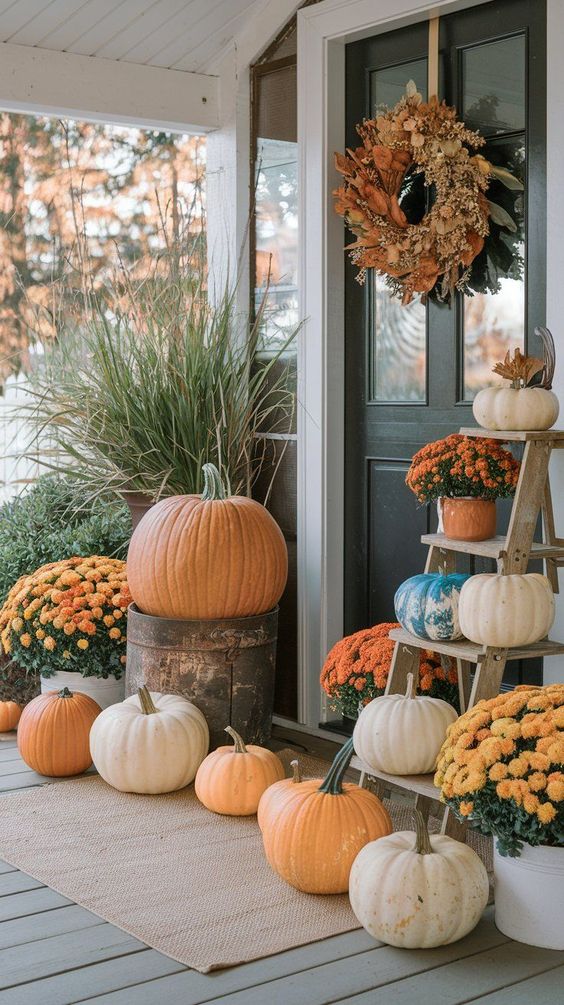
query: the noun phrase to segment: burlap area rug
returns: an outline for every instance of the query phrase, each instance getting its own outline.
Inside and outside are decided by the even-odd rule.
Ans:
[[[180,792],[161,796],[141,796],[117,792],[96,776],[59,782],[4,796],[0,801],[0,858],[177,961],[203,972],[256,959],[359,927],[345,895],[324,897],[302,894],[287,885],[268,867],[256,818],[228,818],[209,813],[197,800],[192,786]],[[323,775],[328,763],[300,755],[300,763],[304,777]],[[411,829],[409,809],[389,803],[396,829]],[[287,765],[296,752],[285,750],[278,754]],[[482,856],[487,845],[480,837]]]

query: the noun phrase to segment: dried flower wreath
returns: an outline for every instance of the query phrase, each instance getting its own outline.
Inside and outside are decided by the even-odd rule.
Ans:
[[[367,268],[373,268],[386,277],[387,285],[405,303],[409,303],[415,294],[433,295],[439,300],[447,300],[455,289],[468,293],[472,262],[482,253],[492,223],[514,233],[518,228],[505,208],[487,199],[486,193],[494,177],[513,192],[522,190],[522,183],[503,167],[494,166],[480,154],[470,152],[484,146],[485,139],[458,120],[456,110],[434,97],[425,103],[411,80],[405,94],[393,109],[382,109],[375,119],[365,120],[356,127],[363,146],[335,156],[336,168],[344,176],[344,184],[334,192],[336,212],[343,216],[347,225],[358,239],[348,248],[352,262],[360,268],[358,280],[363,283]]]

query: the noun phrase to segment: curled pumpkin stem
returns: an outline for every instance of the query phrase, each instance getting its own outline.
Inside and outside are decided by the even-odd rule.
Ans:
[[[227,493],[222,481],[220,473],[216,466],[210,462],[203,465],[202,470],[204,481],[204,489],[201,497],[203,501],[213,501],[226,499]]]
[[[234,741],[234,753],[246,753],[247,749],[245,744],[242,738],[239,733],[230,726],[225,727],[225,731],[231,736]]]
[[[352,738],[346,741],[337,753],[324,780],[317,791],[332,795],[341,795],[343,792],[343,777],[349,765],[354,753],[353,741]]]

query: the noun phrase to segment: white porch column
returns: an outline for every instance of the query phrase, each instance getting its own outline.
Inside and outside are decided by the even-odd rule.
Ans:
[[[208,260],[211,282],[220,296],[226,282],[234,282],[239,268],[240,290],[239,301],[243,310],[249,306],[249,268],[247,235],[250,205],[250,78],[249,64],[240,68],[237,49],[233,48],[226,54],[220,67],[221,127],[207,136],[206,189]]]
[[[561,266],[564,234],[564,201],[562,197],[564,153],[564,62],[562,58],[562,41],[564,37],[564,5],[561,0],[547,0],[547,325],[554,336],[557,360],[554,389],[560,400],[561,413],[556,426],[564,428],[564,320]],[[551,485],[554,504],[557,536],[564,537],[564,450],[555,451],[551,466]],[[564,568],[559,573],[560,593],[556,598],[556,620],[551,634],[554,639],[564,639]],[[564,656],[544,659],[544,683],[564,682]]]

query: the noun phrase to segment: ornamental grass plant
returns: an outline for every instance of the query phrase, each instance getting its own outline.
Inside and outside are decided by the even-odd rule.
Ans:
[[[356,718],[360,706],[366,705],[375,698],[384,694],[392,661],[395,643],[389,636],[390,630],[401,626],[397,623],[381,623],[348,636],[336,643],[328,654],[320,675],[320,683],[332,702],[332,707],[347,716]],[[421,650],[419,676],[418,693],[445,700],[458,710],[459,706],[456,669],[449,665],[443,666],[438,655],[429,650]]]
[[[467,819],[481,831],[496,836],[501,855],[519,856],[524,844],[564,846],[564,683],[543,687],[521,686],[512,691],[478,703],[450,726],[438,759],[435,783],[441,790],[441,796],[460,818]]]
[[[0,611],[0,637],[4,653],[12,657],[26,672],[49,677],[59,671],[77,672],[84,676],[120,679],[124,671],[125,659],[127,608],[131,600],[127,582],[125,562],[100,556],[76,557],[42,566],[32,574],[21,578],[13,587]]]
[[[470,497],[493,500],[514,495],[519,475],[520,463],[496,440],[479,437],[467,437],[460,434],[454,434],[428,444],[414,455],[406,477],[406,484],[422,503],[445,497],[455,498]]]
[[[201,493],[203,464],[214,462],[231,493],[248,495],[265,459],[269,441],[263,434],[288,431],[294,400],[283,364],[294,333],[274,352],[258,357],[266,297],[254,320],[239,310],[237,282],[210,293],[202,249],[203,237],[188,236],[183,243],[167,247],[155,257],[149,275],[121,264],[110,280],[96,286],[95,269],[85,265],[86,255],[79,256],[82,271],[73,279],[82,302],[80,325],[67,325],[64,314],[53,311],[58,333],[29,382],[30,401],[24,411],[32,430],[26,453],[40,458],[44,466],[76,476],[90,494],[132,492],[143,493],[155,501],[168,495]]]

